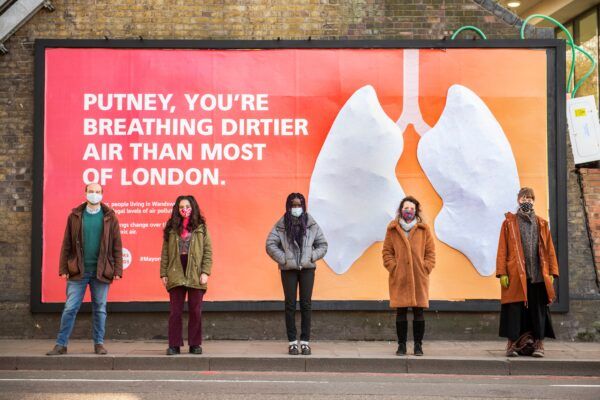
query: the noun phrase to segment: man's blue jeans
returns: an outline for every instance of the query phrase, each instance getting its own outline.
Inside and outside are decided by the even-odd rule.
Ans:
[[[67,298],[61,319],[61,325],[56,344],[63,346],[67,346],[68,341],[73,329],[76,317],[82,303],[86,289],[89,283],[91,295],[93,318],[93,339],[95,344],[104,344],[106,314],[106,307],[109,284],[97,280],[95,273],[85,272],[81,280],[68,280],[66,292]]]

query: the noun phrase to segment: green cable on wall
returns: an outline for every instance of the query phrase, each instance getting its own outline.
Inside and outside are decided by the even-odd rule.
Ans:
[[[476,32],[482,39],[487,40],[487,38],[485,34],[478,28],[474,26],[468,25],[467,26],[463,26],[456,30],[451,37],[451,40],[454,40],[459,33],[463,31],[467,31],[468,30]]]
[[[527,23],[534,18],[540,18],[551,22],[560,28],[564,32],[567,37],[566,43],[571,47],[571,65],[567,81],[567,91],[570,88],[574,73],[575,67],[575,52],[578,51],[582,53],[591,61],[592,65],[586,74],[574,84],[571,94],[572,99],[576,95],[577,91],[588,77],[592,74],[596,67],[597,62],[592,55],[582,48],[576,45],[571,34],[562,24],[552,17],[540,14],[533,14],[526,18],[521,26],[520,35],[521,39],[525,39],[525,35],[524,33]]]

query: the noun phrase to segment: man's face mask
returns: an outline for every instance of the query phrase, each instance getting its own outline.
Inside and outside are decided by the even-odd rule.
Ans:
[[[88,202],[94,205],[95,205],[101,202],[102,198],[102,194],[100,193],[87,193],[86,196]]]

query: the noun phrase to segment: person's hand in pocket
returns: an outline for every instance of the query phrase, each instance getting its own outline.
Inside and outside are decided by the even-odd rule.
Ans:
[[[200,283],[203,285],[207,284],[208,280],[208,275],[204,273],[203,272],[200,276]]]

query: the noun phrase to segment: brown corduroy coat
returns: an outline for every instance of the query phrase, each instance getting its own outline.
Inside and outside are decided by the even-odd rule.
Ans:
[[[389,272],[390,307],[394,308],[409,307],[429,308],[429,275],[435,265],[435,247],[433,237],[429,227],[423,223],[419,223],[410,230],[408,238],[396,219],[388,225],[382,251],[383,261],[385,267]]]
[[[509,288],[501,287],[501,303],[527,302],[527,279],[525,261],[520,232],[516,215],[510,212],[505,214],[506,218],[501,227],[497,256],[496,271],[496,276],[509,275]],[[550,304],[556,296],[550,276],[558,277],[559,273],[557,260],[548,222],[536,215],[539,235],[539,250],[540,266]]]

